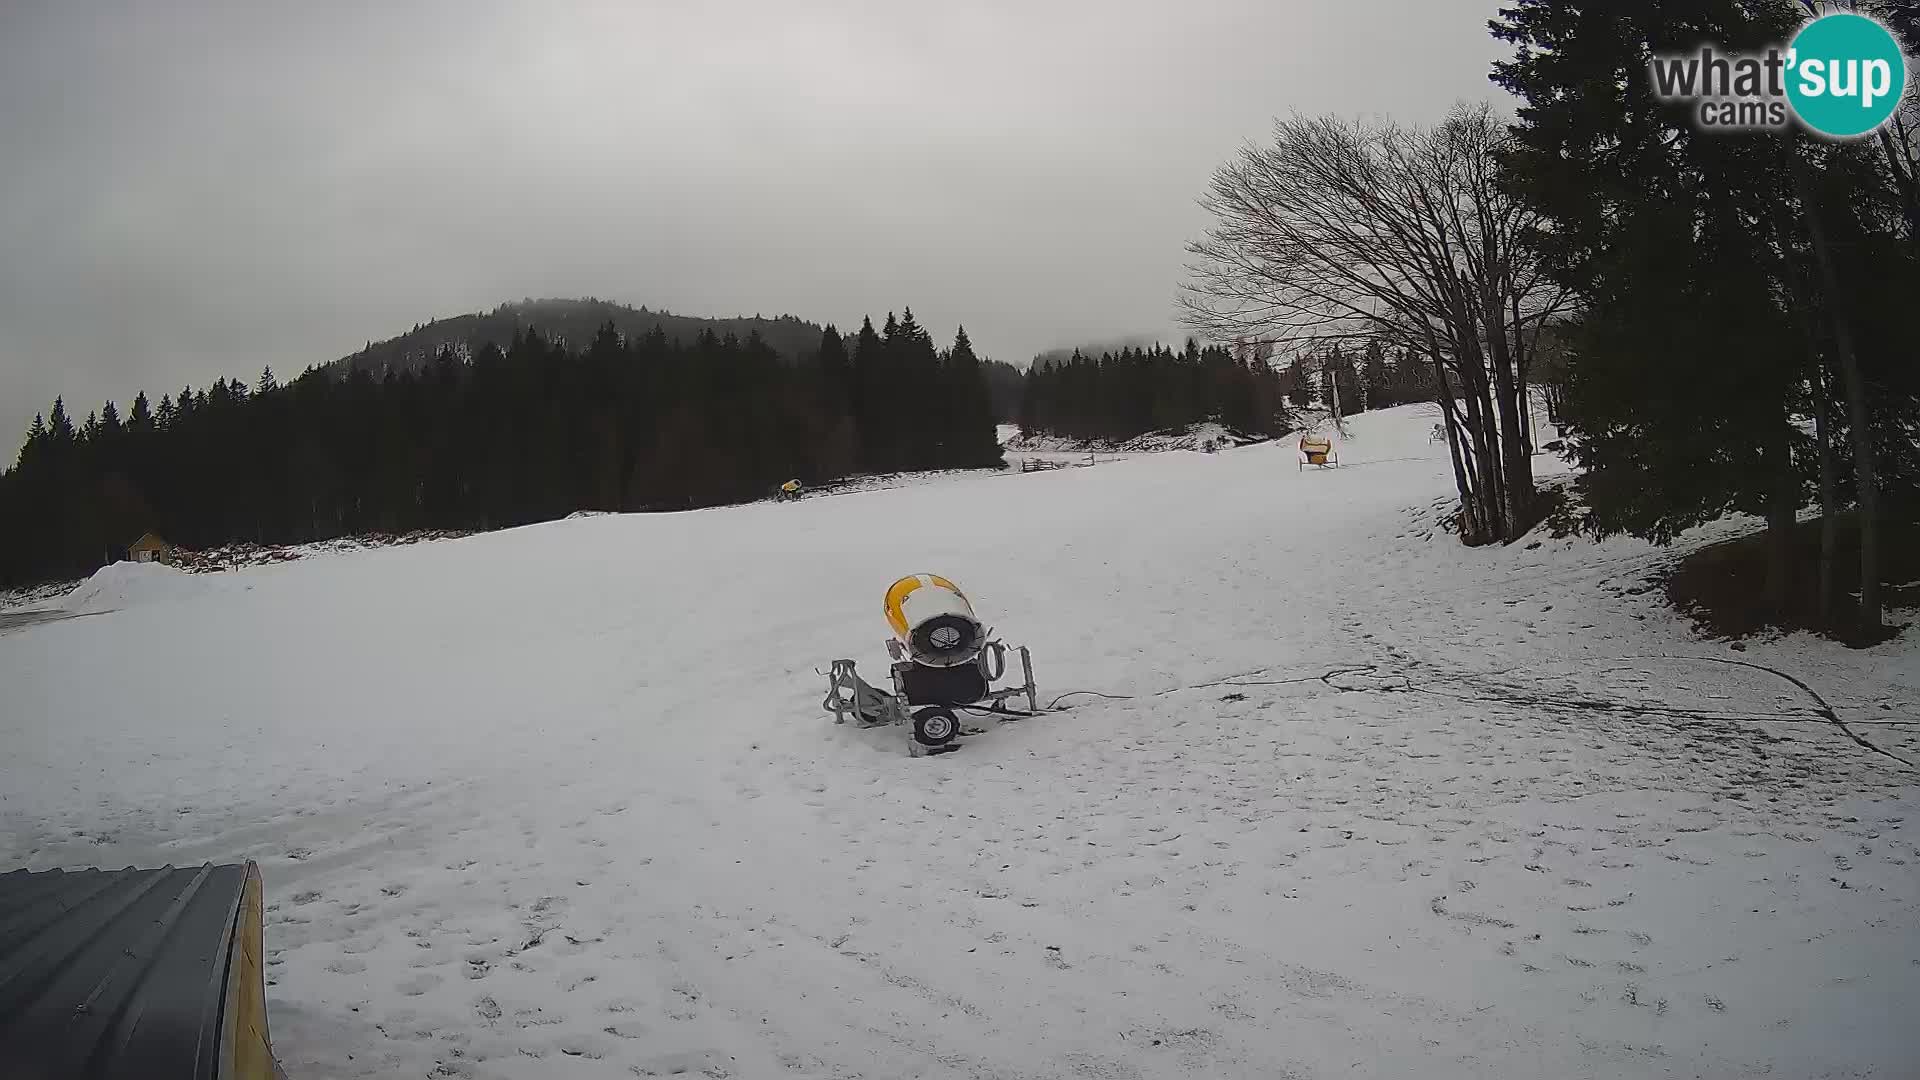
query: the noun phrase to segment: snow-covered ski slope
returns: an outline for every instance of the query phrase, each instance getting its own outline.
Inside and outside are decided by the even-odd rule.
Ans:
[[[1296,472],[1291,440],[1210,455],[1172,452],[1047,473],[944,477],[920,486],[676,515],[589,517],[434,544],[364,551],[148,586],[132,573],[89,595],[119,609],[0,633],[0,864],[41,867],[259,858],[268,886],[274,1040],[292,1076],[971,1078],[1913,1076],[1920,1072],[1920,774],[1849,739],[1787,681],[1725,660],[1771,665],[1807,681],[1867,743],[1920,761],[1920,659],[1912,637],[1861,653],[1798,636],[1736,650],[1697,638],[1640,586],[1665,553],[1628,540],[1468,550],[1436,529],[1451,483],[1429,416],[1413,407],[1356,417],[1340,470]],[[1077,688],[1117,694],[972,738],[961,754],[909,759],[902,732],[833,727],[814,669],[844,655],[883,675],[881,591],[899,573],[952,576],[1005,637],[1032,645],[1044,700]]]

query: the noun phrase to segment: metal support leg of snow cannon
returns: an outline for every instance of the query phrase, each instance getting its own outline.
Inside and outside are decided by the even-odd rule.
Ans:
[[[1028,648],[1023,645],[1018,648],[1021,659],[1024,677],[1024,683],[1023,690],[1029,702],[1029,713],[1039,713],[1037,698],[1037,690],[1034,680],[1030,653]]]
[[[850,668],[852,661],[834,661],[827,675],[827,693],[822,703],[833,716],[836,725],[846,723],[848,714],[855,711],[856,706],[848,697],[842,697],[842,687],[840,675],[843,664]]]
[[[1039,713],[1037,689],[1035,684],[1030,651],[1024,645],[1015,648],[1020,657],[1023,682],[988,691],[982,699],[988,709],[1004,721],[1023,719]],[[1026,712],[1016,712],[1007,707],[1008,698],[1025,697],[1029,703]],[[1004,671],[1004,662],[1000,670],[992,674],[996,680]],[[994,643],[994,649],[1000,650],[998,643]]]
[[[905,711],[899,699],[872,686],[858,676],[854,661],[843,659],[834,661],[827,675],[828,691],[822,706],[834,715],[836,724],[844,724],[850,717],[864,727],[903,723],[905,719]]]
[[[988,691],[983,700],[991,711],[1005,719],[1019,719],[1039,713],[1030,651],[1026,646],[1019,646],[1014,648],[1020,656],[1023,682]],[[999,657],[997,669],[984,663],[987,653],[983,653],[983,673],[988,674],[990,683],[1004,675],[1004,646],[997,642],[991,642],[987,651]],[[1023,696],[1029,701],[1025,714],[1012,712],[1006,706],[1007,699]]]

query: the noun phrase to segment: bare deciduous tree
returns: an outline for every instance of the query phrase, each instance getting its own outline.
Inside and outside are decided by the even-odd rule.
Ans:
[[[1435,372],[1461,504],[1462,537],[1469,543],[1513,540],[1531,525],[1533,488],[1527,418],[1527,376],[1543,325],[1566,303],[1566,292],[1550,280],[1524,240],[1539,221],[1495,183],[1496,159],[1507,136],[1504,122],[1488,104],[1458,106],[1432,129],[1301,116],[1276,122],[1272,144],[1247,147],[1216,171],[1201,202],[1216,222],[1188,251],[1196,257],[1181,297],[1187,323],[1212,337],[1269,340],[1296,354],[1328,342],[1369,336],[1386,338],[1427,358]]]

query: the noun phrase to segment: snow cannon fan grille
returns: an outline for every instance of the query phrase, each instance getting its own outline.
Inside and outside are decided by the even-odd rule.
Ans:
[[[915,662],[934,667],[951,667],[971,662],[979,652],[983,630],[978,622],[961,614],[942,614],[927,620],[915,628],[910,636],[910,651]]]

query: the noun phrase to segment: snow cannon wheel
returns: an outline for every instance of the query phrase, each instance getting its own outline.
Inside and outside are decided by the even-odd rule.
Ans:
[[[952,710],[943,706],[931,706],[913,712],[913,737],[920,745],[931,748],[945,747],[959,735],[960,727],[958,717]]]

